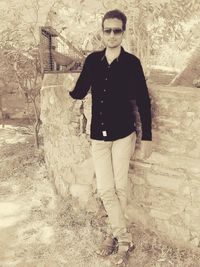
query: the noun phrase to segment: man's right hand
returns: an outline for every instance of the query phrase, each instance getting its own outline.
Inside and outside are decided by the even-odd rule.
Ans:
[[[140,147],[139,149],[135,151],[135,159],[137,159],[141,160],[146,159],[150,157],[152,153],[152,141],[143,141],[145,140],[141,141]]]

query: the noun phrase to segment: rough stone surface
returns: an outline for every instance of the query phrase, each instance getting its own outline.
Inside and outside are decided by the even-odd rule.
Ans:
[[[77,198],[80,202],[80,204],[84,206],[84,204],[85,204],[89,201],[92,196],[91,186],[87,185],[73,184],[70,187],[70,192],[73,197]]]
[[[92,158],[89,158],[79,164],[75,164],[72,168],[75,176],[76,182],[76,183],[81,184],[89,184],[91,185],[93,183],[94,173],[95,175],[94,171]]]
[[[152,101],[153,127],[153,152],[150,158],[142,161],[131,158],[129,174],[129,184],[127,216],[130,222],[137,222],[148,228],[153,229],[166,239],[182,246],[197,246],[199,242],[200,232],[199,220],[200,184],[199,180],[200,174],[200,107],[199,103],[200,93],[199,89],[179,87],[157,86],[149,83],[149,90]],[[68,92],[72,89],[79,74],[75,73],[71,74],[45,74],[41,95],[41,107],[44,135],[44,141],[46,162],[50,176],[59,194],[64,196],[70,193],[75,197],[79,197],[80,203],[92,203],[96,194],[96,184],[90,149],[89,131],[91,114],[90,106],[91,100],[90,93],[84,100],[75,101],[68,96]]]
[[[68,193],[68,186],[77,182],[81,183],[91,184],[93,179],[94,173],[93,169],[88,167],[90,154],[90,146],[87,135],[83,133],[80,127],[81,107],[83,102],[72,100],[68,93],[68,91],[72,90],[77,74],[72,74],[68,75],[58,74],[52,75],[47,73],[44,78],[41,93],[41,115],[44,137],[45,160],[52,180],[55,184],[57,191],[64,196]],[[64,186],[67,189],[63,189]]]

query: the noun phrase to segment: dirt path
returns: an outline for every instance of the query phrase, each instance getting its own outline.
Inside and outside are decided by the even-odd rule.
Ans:
[[[34,146],[34,139],[29,130],[25,127],[11,127],[6,126],[4,129],[0,128],[0,267],[113,267],[110,261],[112,257],[105,259],[99,258],[95,253],[95,249],[99,244],[103,237],[102,231],[105,227],[105,220],[97,218],[97,214],[91,214],[79,209],[75,200],[70,198],[65,200],[61,199],[56,195],[50,182],[45,167],[42,149],[36,150]],[[171,247],[159,239],[155,234],[140,228],[133,225],[132,231],[136,249],[130,258],[127,267],[200,267],[200,254],[187,250],[182,250]]]
[[[34,141],[33,136],[27,133],[25,128],[14,128],[8,126],[0,130],[0,167],[1,171],[0,176],[0,246],[0,267],[6,267],[10,266],[19,267],[55,267],[60,266],[64,267],[99,266],[110,266],[109,262],[97,258],[93,250],[97,236],[101,238],[101,232],[96,231],[91,225],[92,216],[77,210],[75,201],[71,199],[67,201],[62,200],[55,194],[51,183],[48,178],[44,163],[42,150],[37,151],[34,147]]]
[[[47,247],[54,242],[53,218],[50,213],[54,211],[56,205],[56,197],[47,178],[45,168],[41,161],[38,161],[40,154],[35,152],[33,144],[33,136],[23,134],[24,128],[20,131],[11,127],[5,127],[1,132],[0,138],[1,158],[1,174],[0,197],[0,234],[1,238],[0,243],[0,266],[4,267],[11,266],[38,266],[38,260],[45,252]],[[34,262],[37,258],[37,263]]]

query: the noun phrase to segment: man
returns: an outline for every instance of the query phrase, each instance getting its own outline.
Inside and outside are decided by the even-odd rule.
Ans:
[[[85,97],[90,88],[92,96],[92,109],[91,132],[92,153],[95,169],[98,193],[102,200],[109,219],[112,235],[108,235],[102,245],[98,253],[103,256],[107,256],[117,251],[115,258],[115,264],[122,264],[128,254],[134,247],[131,234],[127,230],[125,212],[127,201],[127,186],[129,163],[130,159],[135,147],[136,138],[135,125],[132,104],[132,100],[136,100],[141,121],[142,127],[142,138],[140,150],[143,158],[149,157],[151,153],[151,111],[150,100],[146,83],[142,68],[139,59],[133,55],[126,52],[121,45],[126,27],[126,17],[120,10],[113,10],[106,13],[103,18],[102,23],[103,38],[105,46],[105,50],[91,53],[86,59],[81,73],[78,79],[74,90],[70,92],[71,97],[75,99],[81,99]]]

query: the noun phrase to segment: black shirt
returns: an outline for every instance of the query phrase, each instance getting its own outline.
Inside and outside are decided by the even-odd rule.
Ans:
[[[135,100],[138,107],[142,126],[142,140],[152,140],[151,127],[151,108],[149,94],[140,60],[135,56],[127,52],[121,47],[120,55],[109,66],[105,54],[106,49],[89,54],[84,63],[83,69],[76,83],[74,90],[68,93],[75,99],[83,99],[91,87],[92,101],[92,108],[91,131],[90,138],[98,140],[113,141],[127,136],[135,130],[135,126],[132,102]]]

